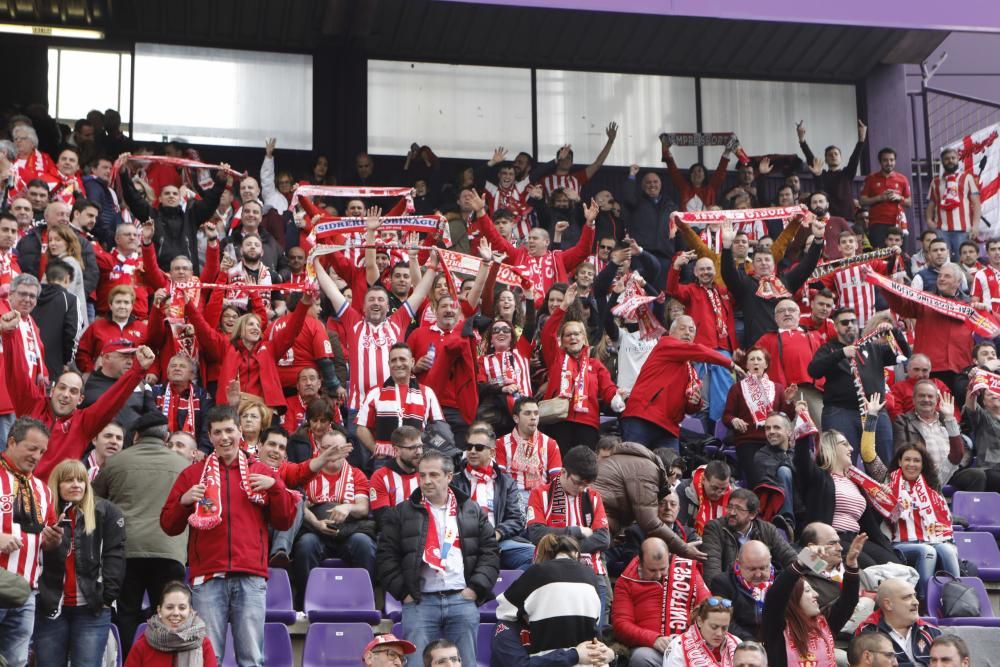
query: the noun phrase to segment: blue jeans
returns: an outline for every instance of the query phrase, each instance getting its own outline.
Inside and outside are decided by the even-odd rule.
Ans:
[[[221,664],[224,653],[227,625],[231,628],[238,667],[263,667],[263,648],[266,602],[266,581],[263,577],[244,574],[230,574],[224,578],[211,579],[193,588],[193,606],[207,626],[208,636]]]
[[[638,417],[628,417],[621,419],[622,437],[622,442],[635,442],[643,445],[652,450],[661,447],[668,447],[679,453],[679,438],[654,423]]]
[[[512,539],[506,539],[499,542],[501,564],[501,568],[511,570],[516,569],[524,571],[532,565],[533,558],[535,549],[533,544],[519,541]]]
[[[949,231],[937,230],[938,238],[942,239],[948,244],[951,261],[955,262],[959,261],[961,243],[969,239],[969,233],[966,231]]]
[[[424,649],[430,642],[440,638],[445,638],[453,642],[458,648],[463,665],[476,665],[476,641],[479,623],[479,609],[474,601],[465,599],[460,593],[445,595],[434,593],[422,593],[420,603],[411,602],[402,604],[402,622],[404,637],[416,646],[415,656],[422,656]]]
[[[794,490],[793,471],[787,466],[779,466],[776,471],[777,480],[784,491],[784,501],[780,513],[788,516],[794,519],[793,501],[794,499]]]
[[[943,570],[956,577],[960,576],[960,567],[956,545],[948,543],[898,542],[893,544],[893,548],[900,552],[904,557],[906,562],[917,570],[919,579],[916,589],[919,599],[926,603],[926,595],[928,582],[938,570]]]
[[[609,581],[607,575],[596,575],[598,584],[597,589],[601,605],[600,617],[598,623],[598,632],[602,634],[608,624],[609,600]],[[594,554],[599,558],[601,554]]]
[[[111,624],[111,608],[104,608],[97,615],[88,607],[63,607],[59,616],[55,619],[37,615],[33,634],[36,665],[66,665],[68,661],[71,667],[83,667],[100,664],[106,648]]]
[[[855,455],[859,454],[860,441],[862,433],[861,419],[859,409],[850,409],[829,405],[824,405],[821,419],[823,431],[834,429],[842,433],[855,449]],[[891,462],[893,451],[893,437],[892,426],[887,413],[884,409],[879,415],[876,427],[876,451],[881,460],[887,465]]]
[[[17,608],[6,609],[0,608],[0,654],[7,662],[9,667],[23,667],[27,664],[29,644],[32,636],[35,618],[35,592],[33,591],[24,605]]]
[[[15,415],[13,412],[6,414],[0,415],[0,453],[6,451],[9,431],[15,421]]]
[[[731,371],[719,365],[703,363],[696,363],[695,367],[700,379],[708,381],[707,401],[709,418],[714,422],[721,419],[730,389],[734,383]],[[731,353],[722,349],[716,349],[715,351],[731,359]]]
[[[270,545],[270,550],[269,555],[272,556],[279,551],[283,551],[287,554],[291,554],[294,541],[300,530],[304,519],[304,501],[301,498],[297,506],[295,518],[291,527],[287,530],[280,531],[269,527]]]
[[[326,558],[336,557],[345,559],[350,566],[366,569],[374,582],[375,576],[374,572],[376,547],[374,542],[369,536],[362,533],[356,533],[347,538],[346,543],[336,543],[330,539],[312,532],[304,532],[295,543],[292,570],[296,586],[296,596],[297,608],[302,609],[309,573]]]

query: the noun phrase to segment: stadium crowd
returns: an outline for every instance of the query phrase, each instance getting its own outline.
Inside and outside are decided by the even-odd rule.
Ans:
[[[868,133],[860,119],[849,157],[836,145],[814,157],[802,122],[795,127],[803,156],[746,156],[733,137],[714,172],[699,162],[682,171],[671,154],[676,135],[660,135],[663,166],[631,166],[616,187],[597,191],[590,185],[620,134],[611,122],[604,149],[583,167],[566,145],[550,160],[500,148],[447,180],[433,148],[415,144],[405,158],[406,182],[382,183],[374,158],[360,153],[353,172],[336,181],[324,155],[301,178],[282,168],[278,141],[267,139],[257,174],[204,163],[182,141],[151,147],[131,141],[112,109],[60,129],[52,118],[7,113],[0,145],[0,663],[26,665],[100,665],[114,623],[128,665],[215,665],[230,631],[239,665],[262,665],[268,567],[288,569],[300,612],[311,573],[330,557],[367,570],[376,589],[402,604],[402,638],[383,634],[364,650],[366,666],[423,657],[424,664],[476,664],[479,607],[490,598],[501,570],[525,571],[498,599],[492,664],[797,665],[850,665],[970,665],[969,647],[933,625],[928,585],[938,571],[961,576],[947,496],[953,491],[1000,491],[1000,381],[994,313],[1000,303],[1000,239],[983,240],[977,182],[946,149],[926,202],[916,201],[890,147],[878,151],[878,169],[855,183]],[[902,250],[914,207],[928,209],[916,254]],[[734,159],[736,184],[723,187]]]

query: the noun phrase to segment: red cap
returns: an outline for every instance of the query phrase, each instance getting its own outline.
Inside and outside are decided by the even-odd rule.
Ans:
[[[396,637],[390,633],[377,635],[372,641],[368,643],[363,654],[363,656],[379,645],[398,645],[402,650],[405,655],[411,654],[415,652],[416,648],[414,644],[408,641]]]
[[[116,339],[105,343],[101,351],[102,354],[108,354],[114,352],[126,354],[134,353],[138,350],[131,341],[120,339]]]

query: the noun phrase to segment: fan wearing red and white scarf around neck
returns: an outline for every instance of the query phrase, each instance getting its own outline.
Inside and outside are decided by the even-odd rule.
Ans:
[[[263,655],[265,588],[264,581],[268,575],[268,540],[262,537],[267,529],[288,530],[295,520],[297,500],[270,467],[249,457],[240,450],[241,436],[235,409],[227,405],[216,405],[205,415],[214,452],[204,461],[192,464],[178,476],[161,511],[160,526],[167,535],[180,535],[190,528],[188,543],[188,559],[195,603],[205,616],[213,616],[208,623],[213,646],[224,648],[227,626],[231,623],[236,643],[248,654]]]

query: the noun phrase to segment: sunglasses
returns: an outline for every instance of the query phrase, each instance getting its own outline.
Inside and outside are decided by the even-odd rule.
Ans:
[[[488,450],[492,450],[492,448],[486,445],[480,444],[473,444],[468,446],[470,451],[480,452]]]
[[[603,245],[599,246],[601,250],[613,251],[615,247],[616,246],[610,245]]]
[[[509,327],[497,327],[492,330],[492,333],[497,334],[508,334],[512,333],[512,329]]]
[[[720,597],[710,597],[705,601],[708,606],[713,608],[717,607],[721,607],[725,609],[728,609],[732,607],[732,601],[728,599]]]

